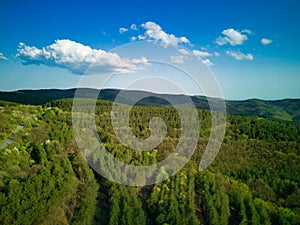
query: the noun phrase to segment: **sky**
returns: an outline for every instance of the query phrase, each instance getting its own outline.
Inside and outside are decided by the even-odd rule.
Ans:
[[[113,73],[121,70],[124,76],[114,77],[112,86],[117,87],[126,80],[130,81],[143,73],[142,67],[150,63],[141,50],[138,55],[128,53],[130,47],[137,43],[152,41],[163,49],[173,48],[178,50],[178,54],[170,55],[170,62],[179,67],[192,54],[198,58],[200,62],[206,65],[216,78],[225,99],[246,99],[250,98],[269,99],[300,98],[300,0],[218,0],[204,1],[198,0],[174,1],[123,1],[97,0],[87,1],[45,0],[41,1],[29,0],[1,0],[0,8],[0,91],[7,91],[25,89],[67,88],[76,87],[91,65],[97,65],[96,68],[106,73]],[[187,94],[200,94],[192,87],[185,86]],[[172,81],[172,75],[162,69],[161,74]],[[186,78],[178,76],[176,82],[184,83]],[[172,69],[169,73],[175,73]]]

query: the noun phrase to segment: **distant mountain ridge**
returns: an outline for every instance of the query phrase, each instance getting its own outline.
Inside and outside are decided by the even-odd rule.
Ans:
[[[278,119],[288,121],[300,121],[300,99],[267,100],[253,99],[246,100],[238,101],[225,100],[227,113],[234,114],[252,116],[259,116],[261,117]],[[76,90],[75,88],[63,90],[59,89],[22,90],[7,92],[0,91],[0,100],[14,102],[23,104],[40,105],[56,100],[68,98],[73,98]],[[171,104],[164,98],[170,99],[179,104],[184,104],[186,101],[186,95],[162,94],[151,93],[150,97],[145,98],[138,102],[139,105],[164,106]],[[114,101],[121,90],[117,89],[102,89],[97,99],[102,100]],[[127,104],[131,102],[131,96],[142,96],[150,93],[145,91],[125,90],[126,97],[119,99],[120,102]],[[202,109],[210,109],[207,98],[203,96],[190,96],[196,107]],[[80,97],[85,98],[89,98],[96,95],[100,90],[86,88]]]

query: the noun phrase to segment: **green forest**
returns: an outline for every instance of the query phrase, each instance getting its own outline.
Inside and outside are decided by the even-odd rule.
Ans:
[[[78,148],[74,136],[72,125],[72,109],[73,99],[60,99],[41,105],[25,105],[4,101],[0,101],[0,224],[6,225],[13,224],[23,225],[32,224],[76,224],[141,225],[145,224],[152,225],[156,224],[167,225],[202,224],[206,225],[239,224],[283,224],[300,224],[300,122],[255,116],[227,115],[226,134],[220,150],[215,160],[206,170],[199,170],[199,162],[207,144],[211,129],[211,111],[197,109],[200,125],[199,141],[191,160],[178,173],[162,182],[155,184],[135,187],[118,184],[103,178],[90,167]],[[152,117],[161,117],[167,125],[167,134],[160,145],[153,150],[144,152],[130,149],[122,144],[115,136],[111,121],[112,102],[104,100],[97,100],[95,118],[97,133],[107,149],[116,158],[131,165],[149,165],[162,161],[171,154],[180,137],[180,118],[174,106],[133,106],[130,115],[130,128],[137,138],[144,139],[150,136],[149,122]],[[163,176],[166,172],[162,170],[158,176]],[[112,173],[120,173],[123,171],[112,171]]]

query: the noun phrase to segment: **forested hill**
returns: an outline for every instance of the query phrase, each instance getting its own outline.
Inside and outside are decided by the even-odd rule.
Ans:
[[[258,116],[266,118],[273,118],[288,121],[300,121],[300,99],[291,99],[275,100],[271,101],[255,99],[248,99],[250,100],[238,101],[226,101],[227,112],[230,114],[245,115]],[[69,98],[73,98],[75,93],[76,89],[59,90],[60,89],[47,89],[43,90],[22,90],[10,92],[0,92],[0,100],[15,102],[25,104],[38,105],[47,103],[54,100]],[[163,106],[171,104],[164,100],[164,97],[168,97],[168,99],[172,99],[179,103],[184,103],[185,99],[183,95],[153,94],[154,97],[149,97],[139,101],[138,105],[157,106]],[[98,99],[101,100],[106,100],[113,101],[120,91],[117,89],[105,89],[100,92]],[[198,109],[209,109],[208,100],[202,96],[190,96]],[[125,91],[127,97],[120,99],[121,103],[126,103],[130,102],[130,96],[138,96],[146,93],[142,91]],[[94,89],[85,89],[85,94],[79,97],[88,98],[94,95],[99,91]]]
[[[197,146],[191,159],[178,173],[162,182],[151,185],[132,187],[115,183],[102,177],[90,169],[78,148],[74,136],[72,124],[72,99],[61,99],[42,106],[23,105],[1,102],[0,111],[0,225],[20,224],[25,225],[35,224],[40,225],[60,224],[83,225],[130,225],[134,224],[143,225],[234,225],[259,224],[298,225],[300,220],[300,123],[228,114],[226,135],[220,150],[213,163],[204,171],[200,171],[198,166],[207,145],[211,129],[211,113],[206,110],[198,110],[200,132]],[[158,116],[165,121],[167,128],[167,135],[156,148],[150,151],[133,150],[123,144],[115,134],[111,121],[112,101],[98,101],[96,105],[95,122],[97,133],[107,151],[117,159],[130,165],[140,166],[155,165],[174,153],[174,147],[178,145],[181,138],[181,120],[175,107],[133,106],[130,114],[129,123],[131,131],[138,139],[150,138],[149,120]],[[131,170],[126,166],[123,170],[117,169],[108,171],[108,177],[116,175],[122,176],[122,180],[137,179],[142,180],[147,178],[123,175]],[[92,162],[102,168],[113,163],[110,159],[96,153],[92,153]],[[158,170],[156,178],[164,176],[172,169],[168,164]],[[86,128],[85,123],[78,124],[83,132]],[[126,131],[128,127],[120,126],[119,131]],[[87,150],[91,146],[87,138]],[[187,148],[188,142],[182,147]]]

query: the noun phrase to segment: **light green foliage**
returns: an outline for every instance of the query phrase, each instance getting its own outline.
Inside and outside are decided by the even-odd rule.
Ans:
[[[95,210],[96,198],[98,188],[92,172],[88,167],[85,161],[77,162],[78,164],[69,160],[70,154],[81,157],[76,149],[69,148],[72,144],[72,139],[64,134],[70,133],[71,127],[66,125],[68,131],[62,129],[64,125],[67,121],[66,117],[60,116],[57,110],[49,112],[39,107],[18,106],[15,108],[10,108],[12,114],[22,115],[17,122],[24,123],[24,129],[14,136],[12,144],[0,151],[0,224],[68,224],[75,220],[79,224],[91,224],[93,220]],[[76,176],[78,170],[82,171],[81,176]],[[66,147],[69,151],[63,151]],[[48,120],[44,120],[44,115]]]
[[[156,224],[200,224],[196,216],[195,209],[195,202],[194,179],[194,174],[193,169],[189,171],[182,171],[176,174],[174,177],[170,178],[164,182],[156,184],[150,197],[148,200],[150,211],[153,214]]]
[[[300,174],[299,162],[300,136],[300,124],[260,118],[229,115],[225,140],[216,159],[206,171],[198,171],[198,164],[205,149],[211,129],[211,115],[209,111],[198,110],[201,130],[198,145],[190,162],[175,175],[164,181],[151,186],[129,187],[111,182],[101,177],[92,171],[79,151],[75,142],[72,127],[72,98],[48,103],[46,107],[5,104],[0,105],[0,142],[9,136],[20,123],[24,124],[24,128],[12,136],[14,141],[0,151],[0,224],[109,224],[113,225],[124,224],[219,224],[299,224],[300,218],[299,188]],[[134,106],[130,113],[130,128],[119,127],[119,129],[130,129],[137,138],[144,139],[150,137],[149,120],[154,117],[161,117],[166,123],[168,132],[161,144],[151,151],[133,151],[118,140],[111,125],[111,113],[112,103],[107,101],[98,101],[95,110],[96,114],[95,118],[98,134],[105,147],[116,159],[134,165],[150,165],[159,162],[169,156],[177,145],[181,134],[181,121],[174,107],[170,106],[164,107]],[[92,160],[101,170],[107,165],[112,165],[111,161],[94,153]],[[123,170],[110,170],[111,176],[119,175],[125,180],[124,172],[127,168]],[[158,173],[156,178],[168,176],[169,167],[164,167]],[[136,175],[131,179],[139,179],[146,182],[146,177]],[[82,99],[83,104],[91,104],[88,100]],[[88,152],[90,143],[86,142]]]

